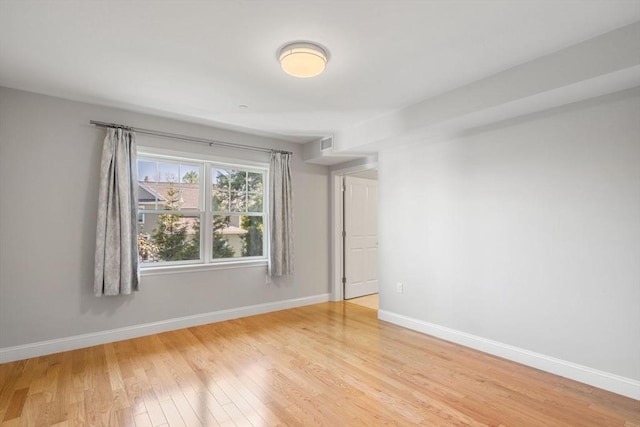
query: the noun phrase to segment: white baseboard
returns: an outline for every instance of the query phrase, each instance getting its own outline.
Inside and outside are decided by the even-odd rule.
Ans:
[[[463,332],[405,316],[384,310],[378,310],[378,319],[407,328],[490,354],[583,383],[635,399],[640,401],[640,381],[638,381],[541,354],[513,346],[490,340]]]
[[[29,344],[10,347],[0,348],[0,363],[4,363],[19,360],[108,343],[184,328],[271,312],[329,301],[330,296],[328,293],[313,296],[248,306],[176,318],[155,322],[97,332],[38,342]]]

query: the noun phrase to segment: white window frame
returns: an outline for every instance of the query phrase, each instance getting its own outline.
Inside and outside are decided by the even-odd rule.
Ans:
[[[177,213],[189,215],[200,214],[200,260],[172,261],[167,261],[155,263],[140,263],[140,271],[144,275],[175,273],[187,270],[192,271],[215,269],[242,268],[267,265],[269,250],[268,189],[268,163],[222,158],[204,154],[186,153],[150,147],[138,146],[137,152],[138,160],[159,161],[157,162],[199,165],[201,169],[200,204],[199,211],[191,210],[180,211],[154,210],[144,209],[143,213]],[[263,256],[212,259],[213,245],[213,215],[246,216],[261,216],[263,220]],[[235,212],[213,211],[212,201],[213,185],[212,177],[214,168],[225,169],[232,169],[263,174],[263,208],[261,212]]]

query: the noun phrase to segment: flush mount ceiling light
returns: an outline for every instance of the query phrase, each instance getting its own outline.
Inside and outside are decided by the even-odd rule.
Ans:
[[[279,52],[278,58],[282,68],[285,72],[296,77],[305,78],[316,76],[323,72],[328,61],[327,51],[323,48],[313,43],[307,42],[296,42],[285,45]]]

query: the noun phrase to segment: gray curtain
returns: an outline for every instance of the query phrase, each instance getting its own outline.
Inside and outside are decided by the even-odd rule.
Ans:
[[[129,130],[109,128],[104,143],[101,163],[95,261],[94,292],[96,296],[129,294],[133,291],[137,291],[139,282],[137,240],[137,182],[135,134]]]
[[[289,275],[293,273],[293,222],[290,160],[291,154],[272,152],[270,164],[269,190],[270,247],[269,276],[276,276]]]

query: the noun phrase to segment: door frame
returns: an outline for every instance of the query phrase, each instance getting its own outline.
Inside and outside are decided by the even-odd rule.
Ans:
[[[362,164],[331,171],[330,180],[331,186],[330,190],[331,208],[331,266],[330,279],[331,301],[340,301],[344,300],[344,296],[342,283],[343,265],[343,250],[342,239],[343,217],[343,199],[342,195],[343,189],[342,185],[344,176],[372,169],[377,169],[378,164],[377,160],[369,160]]]

